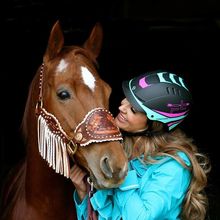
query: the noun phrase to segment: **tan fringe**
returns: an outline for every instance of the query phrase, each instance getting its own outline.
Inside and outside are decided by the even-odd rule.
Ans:
[[[40,115],[38,117],[38,146],[40,154],[44,160],[45,159],[49,164],[49,166],[53,168],[56,172],[57,173],[61,174],[68,178],[69,178],[69,172],[70,172],[68,155],[67,150],[67,145],[63,140],[61,137],[56,134],[53,133],[48,126],[45,119]]]

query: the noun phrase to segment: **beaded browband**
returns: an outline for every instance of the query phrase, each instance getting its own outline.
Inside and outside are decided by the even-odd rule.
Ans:
[[[113,116],[109,111],[105,109],[100,107],[93,109],[87,113],[83,120],[78,125],[75,129],[73,138],[69,137],[63,129],[56,117],[52,114],[46,111],[43,107],[42,89],[43,79],[43,74],[44,64],[42,64],[40,69],[39,90],[39,99],[36,106],[36,114],[38,121],[37,125],[38,139],[38,146],[40,154],[49,164],[56,172],[61,174],[69,178],[70,167],[69,164],[69,159],[68,154],[73,160],[73,156],[77,150],[78,146],[85,146],[91,143],[96,143],[110,141],[118,141],[122,140],[122,136],[117,126],[115,125]]]

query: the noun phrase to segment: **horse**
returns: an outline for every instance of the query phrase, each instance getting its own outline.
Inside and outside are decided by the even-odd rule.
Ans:
[[[76,163],[88,172],[89,177],[95,188],[100,189],[113,188],[119,186],[123,181],[127,173],[128,162],[121,143],[122,137],[120,131],[115,125],[113,116],[109,111],[109,99],[111,92],[111,86],[99,77],[97,57],[100,53],[103,37],[103,31],[100,23],[96,23],[83,45],[64,45],[64,35],[60,22],[56,21],[51,30],[42,63],[38,68],[29,88],[29,92],[22,121],[22,128],[26,150],[26,155],[23,162],[13,171],[7,181],[3,196],[1,220],[70,220],[77,219],[73,198],[74,187],[69,177],[71,166]]]

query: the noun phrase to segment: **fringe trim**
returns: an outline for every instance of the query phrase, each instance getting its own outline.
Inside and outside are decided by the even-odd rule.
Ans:
[[[44,160],[45,159],[48,162],[49,166],[53,168],[56,172],[57,173],[61,174],[68,178],[69,178],[70,174],[70,169],[68,155],[67,149],[67,145],[59,135],[53,133],[48,126],[46,121],[40,114],[38,117],[38,146],[40,154]]]

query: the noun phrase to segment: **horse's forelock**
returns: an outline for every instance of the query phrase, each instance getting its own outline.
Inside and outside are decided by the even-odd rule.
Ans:
[[[85,49],[80,47],[75,47],[74,51],[73,49],[74,55],[78,56],[76,55],[81,55],[85,57],[87,60],[91,61],[93,65],[94,65],[97,70],[99,66],[98,67],[98,63],[95,57],[91,55],[91,53]]]

